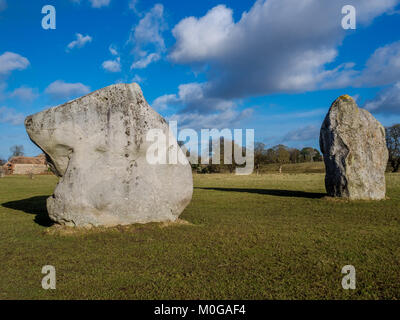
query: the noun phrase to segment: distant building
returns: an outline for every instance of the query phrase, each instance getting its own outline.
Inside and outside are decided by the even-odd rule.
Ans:
[[[6,175],[23,175],[32,173],[33,174],[40,174],[48,172],[48,168],[45,155],[42,154],[36,157],[22,157],[24,156],[13,157],[3,166],[3,170]]]

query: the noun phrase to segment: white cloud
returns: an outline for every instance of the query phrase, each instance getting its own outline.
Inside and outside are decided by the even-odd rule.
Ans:
[[[0,12],[5,10],[7,8],[7,4],[6,0],[0,0]]]
[[[270,114],[264,117],[265,121],[271,121],[271,120],[279,122],[284,121],[289,119],[292,120],[297,120],[309,118],[321,118],[321,117],[326,115],[328,109],[324,108],[319,108],[321,109],[316,109],[308,111],[304,111],[289,113]]]
[[[286,142],[301,141],[305,141],[318,140],[319,138],[320,132],[320,128],[314,125],[307,125],[307,126],[296,129],[289,132],[284,136],[283,141]]]
[[[138,25],[134,28],[133,33],[133,37],[137,46],[142,47],[149,44],[152,44],[163,50],[165,49],[165,45],[164,40],[162,36],[162,31],[164,31],[166,27],[164,19],[164,8],[162,4],[156,4],[150,11],[146,13],[144,17],[139,21]]]
[[[110,53],[115,56],[119,55],[118,54],[118,52],[116,48],[112,45],[110,45],[109,48]]]
[[[150,63],[158,61],[161,58],[159,54],[155,53],[152,53],[138,60],[131,65],[131,69],[143,69],[147,67]]]
[[[178,97],[174,94],[170,94],[168,95],[164,95],[157,98],[153,101],[152,106],[154,108],[158,110],[164,110],[166,109],[171,105],[178,103],[180,101]]]
[[[83,36],[82,34],[78,33],[76,35],[76,40],[73,41],[68,44],[67,49],[70,50],[74,49],[75,48],[81,48],[92,41],[92,37],[88,36],[90,35]]]
[[[364,107],[368,110],[374,113],[400,114],[400,81],[392,86],[381,91],[373,100],[367,101]]]
[[[325,89],[334,88],[341,88],[350,86],[357,87],[372,87],[388,85],[394,83],[400,79],[400,40],[375,50],[366,63],[364,69],[360,70],[354,70],[354,63],[346,63],[339,66],[332,70],[324,72],[324,83],[322,83],[321,88]]]
[[[2,100],[6,97],[5,96],[4,92],[7,86],[8,85],[4,82],[0,82],[0,100]]]
[[[146,79],[138,75],[135,75],[132,80],[132,82],[141,83],[145,82],[146,80]]]
[[[38,95],[32,88],[26,87],[21,87],[14,90],[14,91],[10,93],[10,97],[12,98],[16,98],[22,101],[32,102],[34,100],[38,97]]]
[[[135,61],[132,65],[132,68],[145,68],[151,63],[157,61],[161,58],[161,55],[166,49],[165,43],[162,34],[166,29],[166,24],[164,18],[164,8],[162,4],[156,4],[151,10],[147,12],[137,25],[132,30],[130,37],[129,42],[134,44],[133,52],[135,56]]]
[[[158,98],[154,101],[158,106],[165,108],[169,106],[176,106],[183,107],[182,112],[192,112],[209,113],[217,110],[221,110],[230,108],[234,107],[234,103],[231,101],[219,98],[214,98],[205,96],[205,92],[207,88],[207,83],[188,83],[186,84],[180,84],[178,94],[170,94],[162,96]]]
[[[115,73],[116,72],[120,72],[121,70],[121,66],[120,59],[119,57],[114,60],[108,60],[103,62],[102,65],[103,69],[104,69],[107,71]]]
[[[170,94],[159,97],[153,101],[152,106],[159,110],[164,110],[168,108],[177,108],[176,113],[169,119],[178,121],[181,127],[189,127],[194,129],[207,128],[219,128],[232,127],[240,121],[251,116],[253,110],[249,108],[238,112],[238,106],[233,101],[219,98],[214,98],[205,96],[205,91],[207,84],[197,83],[188,83],[179,86],[178,94]]]
[[[49,85],[45,90],[45,93],[50,95],[52,98],[57,99],[67,99],[69,98],[87,94],[90,92],[90,88],[87,86],[81,83],[67,83],[62,80],[57,80]]]
[[[362,72],[361,76],[357,80],[358,85],[375,86],[387,85],[400,80],[400,41],[398,41],[393,43],[377,49],[369,59],[366,64],[366,68]]]
[[[25,116],[23,114],[19,113],[13,109],[5,107],[0,107],[0,123],[8,123],[14,125],[19,125],[24,123]]]
[[[176,25],[172,32],[177,40],[176,46],[170,55],[171,59],[180,63],[201,62],[208,59],[217,57],[222,54],[224,50],[221,44],[228,38],[234,27],[234,23],[232,15],[233,11],[224,5],[220,5],[210,10],[204,17],[197,19],[193,17],[189,17],[184,19]]]
[[[140,0],[130,0],[129,3],[129,9],[131,9],[135,14],[139,15],[139,11],[137,9],[137,5],[139,1]]]
[[[3,74],[7,74],[15,70],[22,70],[26,69],[29,65],[30,64],[27,58],[24,57],[18,54],[11,52],[6,52],[1,55],[0,56],[0,75]]]
[[[169,56],[173,62],[192,65],[193,67],[208,66],[209,83],[207,95],[231,98],[285,92],[301,92],[318,89],[329,83],[332,87],[348,84],[350,79],[358,75],[349,64],[344,64],[332,70],[327,69],[326,65],[334,61],[338,54],[338,48],[347,33],[341,27],[341,10],[344,5],[349,4],[347,0],[324,1],[316,0],[298,0],[294,6],[292,0],[258,0],[249,11],[244,13],[239,21],[234,22],[231,9],[220,5],[209,11],[204,17],[198,18],[193,17],[185,18],[174,27],[173,34],[176,39],[176,43]],[[400,0],[351,0],[352,4],[357,8],[357,16],[359,28],[372,22],[374,18],[386,12],[390,12]]]
[[[238,125],[239,125],[241,121],[247,119],[252,115],[253,111],[251,108],[246,109],[242,111],[238,111],[234,109],[230,108],[229,109],[223,110],[219,112],[209,114],[191,113],[176,114],[168,118],[169,121],[177,121],[180,128],[190,128],[196,130],[204,129],[208,128],[210,129],[217,128],[215,129],[233,128]]]
[[[108,6],[110,4],[111,0],[89,0],[93,8],[102,8],[100,7]]]

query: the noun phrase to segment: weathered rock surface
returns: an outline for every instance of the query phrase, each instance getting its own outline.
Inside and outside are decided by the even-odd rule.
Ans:
[[[320,146],[323,153],[326,167],[326,177],[325,181],[328,194],[333,197],[341,197],[353,200],[380,200],[385,198],[386,189],[385,174],[388,158],[388,152],[386,144],[384,127],[366,110],[359,108],[350,96],[346,95],[337,99],[331,107],[321,128],[320,141]]]
[[[183,164],[149,164],[146,158],[147,151],[152,142],[146,142],[146,134],[151,129],[160,129],[168,137],[169,127],[165,120],[148,105],[144,98],[140,88],[137,84],[118,84],[99,90],[81,98],[27,117],[25,125],[31,140],[44,151],[53,170],[60,178],[53,196],[47,200],[47,207],[50,218],[58,223],[70,226],[110,226],[152,222],[175,221],[192,199],[193,186],[191,167],[187,161]],[[178,146],[178,152],[183,153]]]

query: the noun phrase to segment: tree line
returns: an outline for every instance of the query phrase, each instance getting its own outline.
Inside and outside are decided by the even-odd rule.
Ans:
[[[256,142],[254,146],[254,168],[256,172],[261,169],[264,165],[273,164],[278,164],[281,166],[285,164],[291,164],[323,161],[323,157],[318,149],[307,147],[301,149],[293,148],[280,144],[268,149],[265,144],[261,142]],[[400,124],[397,124],[390,127],[386,128],[386,140],[388,151],[389,151],[388,170],[394,172],[399,172],[400,168]],[[221,137],[220,146],[220,151],[221,165],[212,164],[202,165],[200,164],[192,165],[193,170],[202,173],[216,173],[226,171],[232,172],[236,169],[236,164],[224,165],[223,163],[224,149],[224,141]],[[210,141],[210,151],[211,147],[212,143]],[[182,146],[183,142],[178,143]]]
[[[271,148],[267,148],[265,144],[261,142],[256,142],[254,146],[254,162],[255,170],[259,170],[263,165],[272,164],[280,164],[280,165],[292,163],[316,162],[323,161],[323,157],[320,152],[320,151],[311,147],[302,148],[302,149],[293,148],[280,144]],[[390,127],[386,128],[386,137],[387,147],[389,152],[388,169],[393,172],[399,172],[400,168],[400,124],[397,124]],[[235,164],[224,165],[224,141],[221,137],[220,144],[220,151],[221,165],[214,164],[204,165],[192,165],[193,169],[199,172],[208,173],[226,171],[233,172],[237,168]],[[9,159],[16,156],[24,156],[24,148],[20,145],[15,145],[10,148],[11,155]],[[5,159],[0,159],[0,166],[6,163]],[[212,150],[212,142],[210,142],[210,150]],[[185,143],[179,142],[180,147]]]
[[[306,147],[301,149],[293,148],[280,144],[268,149],[265,144],[261,142],[256,142],[254,145],[254,169],[257,171],[267,164],[277,164],[282,165],[292,163],[317,162],[324,160],[319,150],[310,147]],[[209,173],[232,172],[239,166],[233,162],[232,164],[225,164],[224,157],[225,152],[224,149],[225,144],[224,142],[224,138],[220,138],[219,144],[220,156],[220,164],[215,164],[211,163],[207,164],[201,164],[201,159],[198,160],[198,164],[192,164],[192,169],[200,173]],[[209,146],[209,155],[211,159],[215,149],[215,142],[210,141]],[[234,154],[234,149],[239,147],[232,142],[232,154]],[[178,144],[182,147],[185,144],[179,140]],[[244,154],[248,151],[243,148],[242,153]],[[187,155],[190,154],[186,151]]]

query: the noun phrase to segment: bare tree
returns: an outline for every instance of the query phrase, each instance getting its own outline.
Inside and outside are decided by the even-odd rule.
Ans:
[[[11,153],[11,157],[10,158],[18,156],[24,156],[24,147],[21,145],[15,145],[10,148]]]

